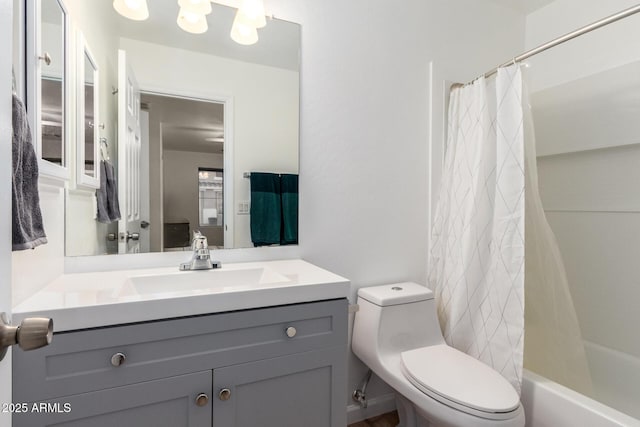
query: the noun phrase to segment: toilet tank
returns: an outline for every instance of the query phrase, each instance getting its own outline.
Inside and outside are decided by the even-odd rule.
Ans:
[[[366,363],[368,358],[386,352],[401,352],[421,347],[444,343],[437,317],[434,296],[432,291],[425,287],[412,282],[406,282],[379,286],[362,288],[358,289],[358,300],[359,310],[355,315],[352,343],[353,351]]]

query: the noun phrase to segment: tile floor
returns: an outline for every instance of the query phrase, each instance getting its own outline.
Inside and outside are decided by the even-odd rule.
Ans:
[[[397,411],[392,412],[388,413],[372,418],[359,422],[350,425],[347,427],[396,427],[399,422]]]

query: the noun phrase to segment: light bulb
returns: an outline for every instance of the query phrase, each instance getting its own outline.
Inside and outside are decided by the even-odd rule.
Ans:
[[[207,21],[205,15],[193,13],[181,8],[177,19],[177,23],[180,28],[187,32],[195,34],[202,34],[208,30],[208,26]]]
[[[256,43],[258,39],[257,29],[253,26],[249,25],[240,18],[241,13],[239,9],[235,18],[232,27],[230,35],[233,40],[238,43],[244,45],[251,45]]]
[[[113,5],[114,9],[121,15],[129,19],[140,21],[148,19],[149,15],[148,7],[146,0],[114,0]]]
[[[241,6],[238,10],[240,14],[240,17],[235,19],[239,19],[245,24],[251,26],[255,28],[261,28],[266,26],[266,16],[265,9],[263,0],[242,0]]]
[[[178,3],[181,9],[195,14],[204,15],[209,15],[212,11],[211,0],[178,0]]]

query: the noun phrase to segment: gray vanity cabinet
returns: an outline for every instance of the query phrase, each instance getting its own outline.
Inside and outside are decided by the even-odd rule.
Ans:
[[[222,368],[214,370],[214,400],[213,404],[214,418],[214,427],[254,427],[259,426],[288,427],[321,427],[346,425],[343,414],[345,403],[338,394],[331,391],[345,387],[344,352],[338,347],[324,350],[299,354]]]
[[[191,374],[76,395],[58,398],[35,404],[41,407],[41,412],[30,411],[25,414],[14,414],[14,425],[19,426],[44,427],[52,426],[59,427],[78,427],[82,426],[101,427],[139,427],[143,426],[164,427],[210,427],[212,423],[212,415],[210,393],[212,380],[211,371]]]
[[[236,427],[333,427],[346,425],[347,299],[331,300],[154,321],[56,333],[51,345],[36,352],[14,352],[13,396],[15,404],[28,403],[30,411],[14,416],[14,427],[83,426]],[[44,413],[31,411],[34,405],[49,404]],[[65,403],[72,409],[65,413]]]

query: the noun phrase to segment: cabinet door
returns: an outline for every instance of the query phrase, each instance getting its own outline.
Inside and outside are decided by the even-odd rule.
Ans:
[[[76,395],[54,399],[44,402],[29,403],[28,413],[14,415],[14,427],[43,427],[47,426],[66,427],[138,427],[143,426],[166,427],[211,427],[211,397],[212,375],[210,371],[196,373]],[[199,405],[195,402],[202,392],[207,398],[200,397]]]
[[[226,367],[214,370],[213,405],[214,427],[339,427],[346,426],[346,349],[343,345],[326,349]]]

